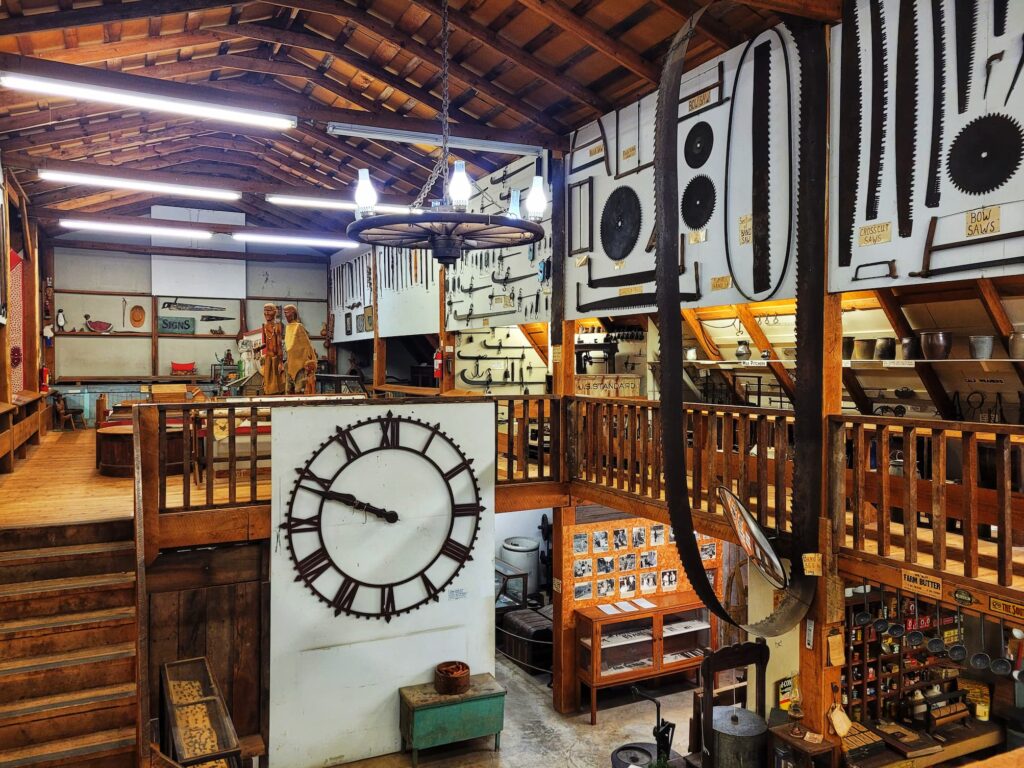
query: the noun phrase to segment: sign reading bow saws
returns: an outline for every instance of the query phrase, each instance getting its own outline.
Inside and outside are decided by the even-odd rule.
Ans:
[[[832,34],[832,170],[829,289],[833,292],[1024,272],[1024,83],[1019,82],[1024,58],[1024,3],[996,0],[846,0],[842,23]]]
[[[751,41],[681,75],[678,105],[678,163],[679,195],[672,208],[680,227],[678,250],[680,305],[702,306],[794,297],[795,205],[799,171],[800,54],[785,24],[763,32]],[[566,304],[568,317],[623,314],[654,306],[655,231],[653,127],[656,117],[654,94],[582,128],[572,137],[569,184],[569,251]]]

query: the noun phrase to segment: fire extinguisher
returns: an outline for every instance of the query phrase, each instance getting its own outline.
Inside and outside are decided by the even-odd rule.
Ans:
[[[48,367],[43,366],[40,370],[40,391],[45,392],[49,392],[49,372]]]
[[[443,360],[442,356],[442,352],[439,347],[435,352],[433,359],[433,374],[435,379],[442,379],[442,364]]]

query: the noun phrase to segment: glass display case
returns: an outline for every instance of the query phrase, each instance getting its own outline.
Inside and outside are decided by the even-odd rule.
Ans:
[[[503,614],[509,611],[527,607],[528,574],[519,571],[509,564],[501,560],[496,559],[494,576],[495,608],[496,614]]]
[[[708,609],[702,606],[697,608],[672,612],[664,614],[662,633],[663,640],[662,661],[665,666],[689,662],[703,657],[703,651],[710,646],[711,628]]]

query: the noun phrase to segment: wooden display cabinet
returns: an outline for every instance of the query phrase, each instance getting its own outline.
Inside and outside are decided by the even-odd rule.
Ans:
[[[715,620],[692,592],[674,595],[654,595],[646,598],[656,607],[608,615],[597,606],[576,610],[576,636],[577,680],[589,687],[591,724],[596,724],[596,697],[599,689],[681,672],[698,669],[706,649],[711,647]]]

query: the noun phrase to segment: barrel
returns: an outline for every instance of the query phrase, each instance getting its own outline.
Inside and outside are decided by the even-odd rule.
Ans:
[[[713,752],[713,768],[760,768],[766,765],[767,725],[764,719],[749,710],[727,706],[715,706],[713,712],[713,732],[712,736]]]

